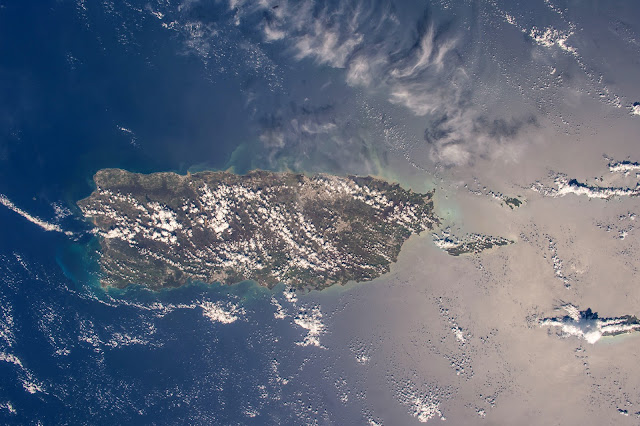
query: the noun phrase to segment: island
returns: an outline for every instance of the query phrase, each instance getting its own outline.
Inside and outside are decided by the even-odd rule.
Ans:
[[[590,308],[580,311],[575,305],[567,304],[560,307],[567,313],[560,317],[550,317],[539,320],[540,327],[558,327],[560,331],[559,335],[564,337],[575,336],[579,337],[592,344],[596,342],[602,337],[612,337],[625,334],[636,333],[640,331],[640,320],[634,315],[625,315],[617,317],[608,317],[602,318]]]
[[[122,288],[132,284],[142,285],[155,290],[194,282],[232,284],[248,280],[270,288],[279,283],[302,289],[321,289],[332,285],[371,280],[389,271],[392,263],[396,262],[402,245],[411,235],[432,229],[440,223],[434,212],[433,191],[421,194],[377,178],[319,174],[311,176],[294,173],[255,171],[242,175],[229,172],[202,172],[184,175],[169,172],[140,174],[118,169],[102,169],[93,176],[96,187],[89,197],[77,202],[85,217],[93,223],[100,242],[101,285]]]
[[[504,201],[506,205],[512,209],[519,207],[521,204],[522,206],[522,201],[519,199],[515,197],[506,197]]]
[[[450,228],[445,228],[440,234],[433,234],[433,240],[435,245],[449,254],[453,256],[458,256],[466,254],[478,254],[486,250],[496,247],[505,246],[515,242],[506,238],[479,234],[468,234],[460,238],[457,237],[452,234]]]

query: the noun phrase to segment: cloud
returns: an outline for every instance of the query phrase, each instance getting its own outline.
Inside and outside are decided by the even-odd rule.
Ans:
[[[331,115],[327,109],[317,108],[300,113],[295,111],[298,107],[294,107],[293,111],[289,112],[281,110],[273,114],[267,115],[260,120],[261,132],[260,139],[267,148],[287,149],[291,149],[296,145],[301,145],[315,141],[318,137],[329,136],[338,130],[338,126],[332,121]]]
[[[442,72],[447,55],[452,52],[456,45],[457,41],[457,37],[453,37],[447,33],[444,29],[437,33],[435,23],[427,18],[424,18],[428,21],[424,24],[418,24],[418,28],[425,27],[419,31],[418,39],[415,45],[400,62],[400,66],[393,68],[390,72],[391,76],[398,79],[415,78],[419,76],[422,72],[432,67],[434,72]]]
[[[18,214],[30,222],[38,226],[46,231],[53,231],[63,233],[68,236],[72,236],[74,234],[70,231],[64,231],[59,225],[50,223],[32,215],[16,206],[16,205],[3,194],[0,194],[0,204],[4,205],[4,206]]]
[[[377,56],[365,53],[360,53],[356,52],[351,58],[348,64],[346,65],[347,69],[346,82],[351,86],[362,86],[366,87],[371,86],[374,82],[379,83],[381,73],[380,69],[385,67],[387,63],[386,59],[381,56]]]
[[[266,42],[270,42],[280,40],[286,36],[286,32],[271,23],[266,22],[263,29]]]
[[[315,105],[308,101],[300,103],[291,100],[288,104],[281,106],[266,114],[259,120],[257,129],[264,154],[260,159],[260,167],[267,167],[281,169],[304,170],[309,172],[330,171],[363,174],[378,173],[378,161],[382,161],[372,147],[370,134],[361,125],[358,115],[352,112],[352,102]]]
[[[506,119],[502,118],[489,119],[486,115],[479,115],[474,109],[460,109],[461,115],[454,117],[442,116],[430,124],[425,131],[425,140],[431,147],[431,155],[434,160],[449,166],[469,164],[477,158],[493,159],[500,158],[511,160],[517,160],[522,147],[518,144],[517,140],[522,133],[538,126],[537,119],[533,116]]]
[[[401,18],[390,2],[347,2],[327,3],[263,0],[257,3],[234,0],[232,5],[244,21],[260,17],[264,41],[282,43],[296,61],[311,60],[320,65],[345,70],[344,78],[347,85],[368,90],[366,93],[384,96],[390,104],[405,109],[417,119],[424,119],[425,141],[428,145],[432,160],[449,166],[470,164],[480,158],[517,159],[522,147],[517,143],[520,135],[536,123],[533,118],[491,118],[472,102],[478,89],[474,84],[477,64],[480,60],[467,26],[454,15],[444,19],[436,17],[427,7],[419,20],[407,22],[410,18]],[[322,128],[324,124],[317,122],[313,124],[290,116],[287,123],[265,129],[261,138],[267,147],[282,149],[289,149],[296,137],[300,141],[310,140],[315,133],[303,129]],[[339,131],[334,127],[324,128],[327,135]]]
[[[363,37],[357,34],[346,37],[342,36],[340,32],[325,27],[321,22],[316,22],[313,26],[314,32],[300,36],[294,46],[297,51],[296,58],[301,59],[307,57],[312,57],[322,64],[327,64],[336,68],[344,68],[349,56],[353,51],[362,41]]]
[[[267,114],[259,120],[260,132],[260,140],[267,149],[275,156],[279,152],[292,153],[297,150],[297,155],[303,156],[316,145],[320,138],[330,139],[339,128],[334,122],[334,111],[332,106],[326,105],[317,107],[305,106],[301,107],[293,102],[285,108],[281,108],[271,113]]]
[[[443,109],[443,105],[438,98],[428,91],[423,90],[423,86],[419,84],[409,84],[407,85],[395,85],[392,89],[389,95],[389,101],[394,104],[402,105],[412,111],[415,115],[422,116],[435,113],[439,110]]]
[[[620,317],[604,318],[600,318],[597,312],[593,312],[590,308],[584,311],[579,311],[577,307],[571,304],[566,304],[561,307],[567,314],[561,317],[540,319],[539,324],[542,327],[558,327],[562,337],[570,337],[574,336],[586,340],[589,344],[594,344],[603,337],[634,333],[640,331],[640,322],[635,316],[625,315]]]
[[[413,77],[417,73],[425,69],[431,63],[430,59],[433,54],[435,48],[433,39],[434,35],[434,28],[431,24],[428,29],[421,38],[413,53],[405,58],[407,62],[404,67],[392,69],[391,74],[392,77],[400,78]]]

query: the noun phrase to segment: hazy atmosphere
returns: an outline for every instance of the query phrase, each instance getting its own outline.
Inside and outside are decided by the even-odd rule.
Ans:
[[[639,312],[640,128],[640,3],[632,1],[482,1],[70,0],[31,2],[0,0],[0,395],[0,422],[8,424],[230,424],[404,425],[431,424],[632,425],[640,422]]]

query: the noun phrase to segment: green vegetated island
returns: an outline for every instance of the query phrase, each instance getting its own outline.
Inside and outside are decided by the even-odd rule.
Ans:
[[[319,289],[335,284],[371,280],[389,271],[391,263],[396,262],[402,245],[411,235],[434,229],[440,222],[434,212],[433,192],[422,194],[376,178],[369,177],[318,175],[256,171],[243,175],[226,172],[205,172],[183,175],[172,173],[137,174],[118,169],[103,169],[94,176],[96,189],[90,196],[78,202],[83,214],[95,224],[101,245],[102,285],[122,288],[130,284],[139,284],[154,289],[179,286],[194,281],[230,284],[251,280],[268,287],[281,283],[298,288]]]

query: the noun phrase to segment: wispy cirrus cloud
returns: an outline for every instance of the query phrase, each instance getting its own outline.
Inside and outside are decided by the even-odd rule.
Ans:
[[[418,19],[408,23],[401,21],[392,3],[379,1],[372,7],[359,3],[288,2],[264,0],[258,4],[233,2],[230,6],[235,8],[241,19],[247,19],[257,13],[263,14],[262,28],[264,40],[271,42],[275,40],[284,44],[295,60],[310,59],[317,64],[345,70],[345,82],[350,86],[385,95],[390,104],[404,108],[415,117],[423,117],[426,128],[425,137],[433,160],[448,165],[468,164],[481,157],[518,156],[518,148],[509,145],[519,132],[535,122],[528,119],[493,121],[470,103],[473,87],[473,63],[466,63],[460,52],[466,34],[454,25],[440,21],[426,9]],[[265,141],[272,146],[280,146],[284,133],[269,130]]]
[[[516,158],[520,148],[510,143],[517,138],[516,134],[498,134],[484,128],[482,123],[495,120],[472,101],[477,94],[477,67],[482,58],[464,20],[455,14],[436,14],[429,7],[409,13],[397,7],[407,7],[387,0],[351,2],[343,1],[323,1],[229,0],[226,11],[234,25],[250,37],[257,37],[272,50],[281,47],[285,56],[294,61],[310,61],[318,66],[344,70],[344,83],[365,95],[386,98],[389,108],[402,108],[415,120],[424,120],[426,143],[432,160],[447,165],[466,165],[480,158]],[[320,132],[305,132],[304,126],[311,130],[310,116],[293,116],[295,110],[279,107],[269,112],[261,119],[260,140],[269,151],[296,149],[310,151]],[[324,117],[312,125],[324,129],[322,141],[349,143],[340,128],[345,122],[344,117]],[[457,5],[471,10],[473,20],[479,16],[467,5]],[[528,124],[513,128],[519,131],[527,130]],[[186,8],[195,7],[193,1]],[[527,124],[526,119],[517,119]]]

